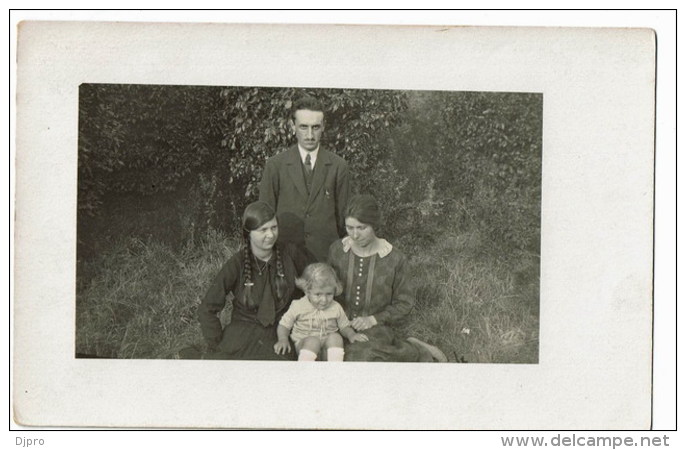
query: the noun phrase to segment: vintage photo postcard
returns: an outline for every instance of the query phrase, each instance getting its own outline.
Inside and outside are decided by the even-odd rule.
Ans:
[[[183,428],[370,429],[649,429],[651,422],[654,141],[656,35],[648,29],[45,22],[21,22],[17,42],[17,116],[13,397],[14,420],[24,426]]]

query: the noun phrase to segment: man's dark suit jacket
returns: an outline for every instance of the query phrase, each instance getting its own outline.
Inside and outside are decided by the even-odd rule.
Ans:
[[[308,195],[301,160],[297,145],[267,160],[260,185],[260,200],[269,203],[276,211],[279,225],[279,241],[289,242],[306,249],[319,261],[326,262],[329,246],[340,237],[345,235],[344,214],[349,195],[349,178],[347,164],[342,158],[327,150],[320,147],[314,169],[311,188]]]

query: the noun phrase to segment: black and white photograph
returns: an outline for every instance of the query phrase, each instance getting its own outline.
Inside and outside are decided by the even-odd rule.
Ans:
[[[26,427],[65,427],[223,429],[458,430],[650,429],[653,415],[653,265],[656,35],[648,28],[529,27],[24,21],[17,28],[17,129],[13,328],[13,420]]]
[[[205,358],[274,360],[313,359],[331,361],[328,349],[350,361],[494,363],[538,363],[542,97],[539,93],[462,92],[83,84],[79,90],[79,166],[76,325],[76,356],[106,358]],[[308,265],[317,264],[314,278],[302,274]],[[326,300],[320,304],[314,293],[323,288]]]

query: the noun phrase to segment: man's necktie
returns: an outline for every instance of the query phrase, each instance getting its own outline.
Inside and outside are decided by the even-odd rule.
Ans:
[[[308,153],[306,156],[305,163],[304,168],[305,166],[305,183],[308,194],[310,193],[313,176],[313,171],[310,154]]]
[[[307,176],[310,177],[312,176],[313,171],[310,154],[308,154],[306,155],[305,164],[305,168]]]

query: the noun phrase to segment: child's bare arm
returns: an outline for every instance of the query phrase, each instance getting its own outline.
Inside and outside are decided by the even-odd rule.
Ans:
[[[291,349],[290,343],[288,337],[291,330],[280,324],[277,327],[277,341],[274,345],[274,350],[276,354],[281,354],[290,353]]]

